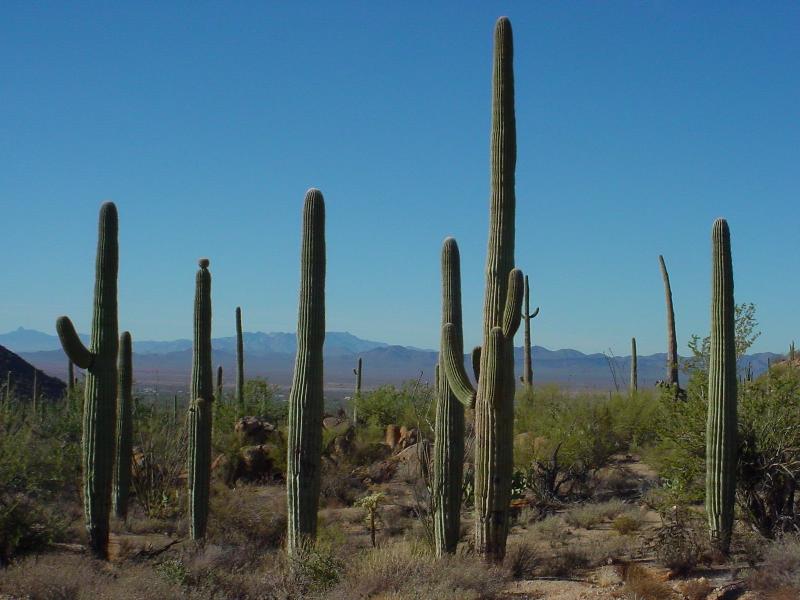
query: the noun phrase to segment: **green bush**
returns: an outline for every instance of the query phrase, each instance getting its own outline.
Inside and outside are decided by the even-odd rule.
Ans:
[[[435,399],[433,386],[417,381],[411,381],[403,384],[399,389],[392,385],[385,385],[369,392],[362,393],[360,397],[355,400],[359,422],[371,427],[380,432],[381,440],[387,425],[394,424],[399,426],[414,427],[420,428],[425,434],[430,435],[434,417]]]

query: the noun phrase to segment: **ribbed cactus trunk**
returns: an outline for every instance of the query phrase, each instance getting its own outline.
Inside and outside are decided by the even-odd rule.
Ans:
[[[241,308],[237,307],[235,312],[236,320],[236,357],[237,363],[235,387],[237,403],[241,410],[244,406],[244,351],[242,325]]]
[[[463,344],[458,344],[456,327],[449,322],[443,330],[444,364],[449,386],[463,404],[475,404],[475,500],[476,520],[475,549],[488,562],[500,562],[504,558],[509,524],[509,510],[513,461],[513,424],[515,382],[513,356],[513,337],[520,324],[525,281],[520,270],[514,268],[515,208],[515,172],[516,154],[512,33],[510,21],[503,16],[496,24],[494,37],[493,98],[492,106],[490,219],[484,306],[483,343],[479,355],[479,373],[477,394],[473,389],[463,366]]]
[[[445,375],[444,352],[441,350],[436,372],[436,395],[435,434],[433,472],[434,537],[436,555],[453,554],[456,550],[460,535],[460,518],[463,477],[464,445],[464,407],[451,390]],[[447,238],[444,242],[441,255],[442,285],[442,326],[452,324],[462,345],[461,355],[463,356],[460,269],[460,253],[455,239]]]
[[[630,383],[630,393],[635,394],[638,389],[638,362],[636,341],[635,337],[631,339],[631,360]]]
[[[677,390],[679,387],[679,363],[673,303],[670,281],[668,272],[664,261],[663,256],[659,255],[659,262],[665,290],[666,311],[667,325],[667,382]]]
[[[323,347],[325,335],[325,281],[326,267],[324,198],[319,190],[311,189],[306,194],[304,203],[301,260],[301,273],[297,335],[297,352],[292,386],[289,398],[289,420],[287,480],[288,520],[287,552],[295,555],[307,543],[313,542],[316,536],[320,479],[323,403]]]
[[[353,424],[357,426],[357,409],[361,398],[362,376],[362,358],[358,357],[357,368],[353,370],[356,380],[353,405]]]
[[[127,515],[131,476],[132,446],[132,435],[133,431],[132,418],[133,403],[132,388],[132,343],[130,333],[126,331],[121,334],[119,341],[118,372],[117,425],[117,437],[113,494],[113,501],[114,513],[118,518],[125,519]]]
[[[83,493],[85,520],[91,550],[95,556],[105,559],[108,553],[109,522],[112,487],[116,418],[118,331],[117,296],[118,253],[118,218],[115,204],[108,202],[102,205],[100,210],[93,311],[90,348],[86,348],[80,340],[70,319],[63,316],[57,320],[56,327],[64,350],[72,362],[86,370],[82,441]]]
[[[67,388],[68,398],[72,396],[75,390],[75,386],[74,363],[68,359]]]
[[[211,276],[208,270],[209,263],[208,259],[200,259],[196,280],[194,312],[194,336],[192,370],[191,402],[189,414],[188,483],[190,518],[190,537],[195,540],[204,538],[208,521],[211,448],[213,386],[212,348],[211,343],[212,314],[211,305]]]
[[[218,365],[217,369],[216,390],[216,400],[219,406],[221,405],[223,400],[223,369],[222,365]]]
[[[524,302],[524,309],[522,317],[524,321],[523,372],[522,381],[528,388],[532,388],[533,382],[532,349],[531,340],[531,320],[537,316],[539,312],[538,306],[532,314],[530,311],[530,302],[529,279],[527,274],[524,279],[525,283]]]
[[[712,293],[708,407],[706,442],[706,507],[712,543],[716,550],[724,554],[729,551],[734,515],[737,455],[737,380],[736,365],[734,288],[729,229],[725,219],[718,219],[714,224],[712,234]]]

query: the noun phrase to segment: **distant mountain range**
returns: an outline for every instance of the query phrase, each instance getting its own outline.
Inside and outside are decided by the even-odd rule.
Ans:
[[[347,332],[327,332],[325,342],[325,386],[329,393],[342,396],[350,393],[354,383],[353,369],[359,356],[363,359],[363,385],[367,389],[388,383],[396,384],[406,380],[419,378],[432,382],[438,351],[399,346],[361,339]],[[625,389],[628,384],[630,357],[607,357],[604,353],[586,354],[572,349],[552,350],[534,345],[533,354],[535,383],[558,383],[573,389]],[[136,384],[140,389],[179,390],[188,388],[191,365],[191,340],[182,339],[171,341],[134,341],[134,372]],[[257,333],[244,333],[246,377],[263,377],[280,386],[287,387],[291,382],[296,344],[295,335],[291,333]],[[0,336],[0,346],[5,346],[48,374],[65,379],[66,360],[57,337],[39,331],[20,328]],[[232,386],[235,361],[235,336],[212,340],[214,364],[223,366],[226,387]],[[666,354],[661,353],[638,357],[639,387],[650,387],[665,376]],[[751,365],[755,375],[766,370],[768,362],[782,356],[774,353],[761,353],[743,357],[742,363]],[[515,350],[516,373],[522,373],[522,349]]]

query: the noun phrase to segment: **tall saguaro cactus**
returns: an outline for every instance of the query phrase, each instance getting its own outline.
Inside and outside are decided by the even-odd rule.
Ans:
[[[67,392],[69,398],[73,395],[75,389],[75,385],[74,364],[72,360],[68,360],[67,381]]]
[[[630,393],[633,394],[637,392],[638,388],[638,362],[636,342],[635,336],[631,340],[631,361],[630,384]]]
[[[306,194],[304,202],[301,259],[301,273],[297,335],[297,352],[292,386],[289,398],[289,420],[287,481],[288,519],[287,551],[294,555],[307,543],[313,541],[316,536],[320,479],[323,403],[323,347],[325,335],[325,285],[326,263],[325,234],[325,208],[322,192],[311,188]]]
[[[529,279],[527,274],[524,279],[525,283],[524,302],[524,309],[522,317],[524,321],[524,344],[523,349],[524,353],[522,382],[530,389],[533,383],[532,350],[531,341],[531,320],[539,314],[539,306],[531,314],[530,310],[530,302]]]
[[[677,390],[679,387],[679,371],[677,343],[674,312],[672,294],[669,275],[662,255],[659,255],[659,263],[665,290],[666,313],[667,323],[667,382]]]
[[[83,497],[85,520],[91,550],[98,557],[105,559],[108,555],[109,520],[112,486],[116,416],[118,329],[117,299],[118,251],[118,216],[114,203],[106,202],[100,208],[92,325],[90,346],[88,350],[81,341],[70,319],[66,316],[58,317],[56,327],[63,348],[68,357],[75,365],[86,370],[82,441]]]
[[[244,408],[244,351],[242,327],[241,307],[236,307],[235,315],[236,317],[236,358],[237,362],[236,379],[235,385],[237,402],[240,410]]]
[[[217,369],[216,386],[216,400],[218,404],[221,404],[223,399],[223,369],[222,365],[218,365]]]
[[[455,553],[460,535],[460,515],[463,478],[464,444],[464,407],[451,390],[445,375],[444,354],[442,349],[437,367],[436,390],[437,397],[435,423],[435,435],[433,473],[434,536],[436,556]],[[442,287],[442,327],[450,323],[454,330],[456,342],[461,344],[462,351],[456,353],[463,355],[460,268],[460,253],[455,239],[449,237],[444,241],[441,253]]]
[[[712,232],[712,287],[708,406],[706,441],[706,497],[705,501],[712,543],[717,550],[727,555],[729,549],[734,517],[734,507],[736,483],[737,445],[737,390],[734,287],[729,228],[725,219],[716,219]]]
[[[352,371],[356,377],[356,381],[353,405],[353,425],[357,427],[357,414],[358,404],[360,404],[362,383],[362,368],[363,364],[360,356],[357,362],[357,368]]]
[[[516,134],[515,129],[512,31],[510,21],[504,16],[497,21],[494,34],[493,94],[492,106],[490,218],[484,305],[483,344],[480,352],[478,390],[473,389],[463,365],[463,344],[458,344],[456,326],[450,322],[443,327],[444,363],[448,384],[459,400],[468,405],[475,403],[475,507],[476,513],[475,548],[487,561],[498,562],[504,558],[509,524],[509,509],[513,460],[513,419],[515,386],[513,356],[513,337],[520,324],[524,285],[522,272],[514,267]]]
[[[119,341],[118,366],[117,430],[117,437],[113,491],[113,503],[115,515],[123,520],[127,515],[131,476],[132,446],[132,407],[133,403],[132,390],[132,342],[130,333],[126,331],[121,334]]]
[[[194,334],[192,372],[192,380],[189,419],[188,477],[191,538],[196,540],[204,538],[208,519],[212,421],[213,377],[211,335],[212,321],[211,298],[211,276],[208,270],[209,260],[204,258],[199,260],[199,268],[197,272],[194,308]]]

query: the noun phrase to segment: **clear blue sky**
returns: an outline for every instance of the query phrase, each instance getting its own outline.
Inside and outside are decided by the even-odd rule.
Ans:
[[[22,325],[53,332],[56,315],[67,314],[86,332],[90,318],[98,204],[115,200],[121,217],[120,325],[141,340],[190,337],[196,259],[211,257],[216,336],[234,333],[234,306],[243,305],[245,330],[295,330],[301,205],[305,189],[318,186],[326,197],[328,255],[327,328],[394,343],[435,348],[439,337],[439,249],[444,236],[454,235],[461,244],[466,344],[479,342],[488,211],[488,169],[492,27],[498,15],[509,14],[515,31],[518,141],[517,264],[531,276],[535,304],[543,307],[535,322],[535,344],[628,354],[630,336],[636,335],[641,353],[664,351],[663,292],[656,255],[664,253],[672,274],[681,353],[689,333],[709,329],[710,226],[717,216],[728,218],[732,232],[737,301],[756,302],[763,335],[754,349],[780,351],[800,335],[796,305],[800,290],[797,268],[800,216],[800,4],[793,2],[380,2],[338,3],[194,2],[26,2],[4,2],[0,22],[0,207],[4,256],[0,332]]]

